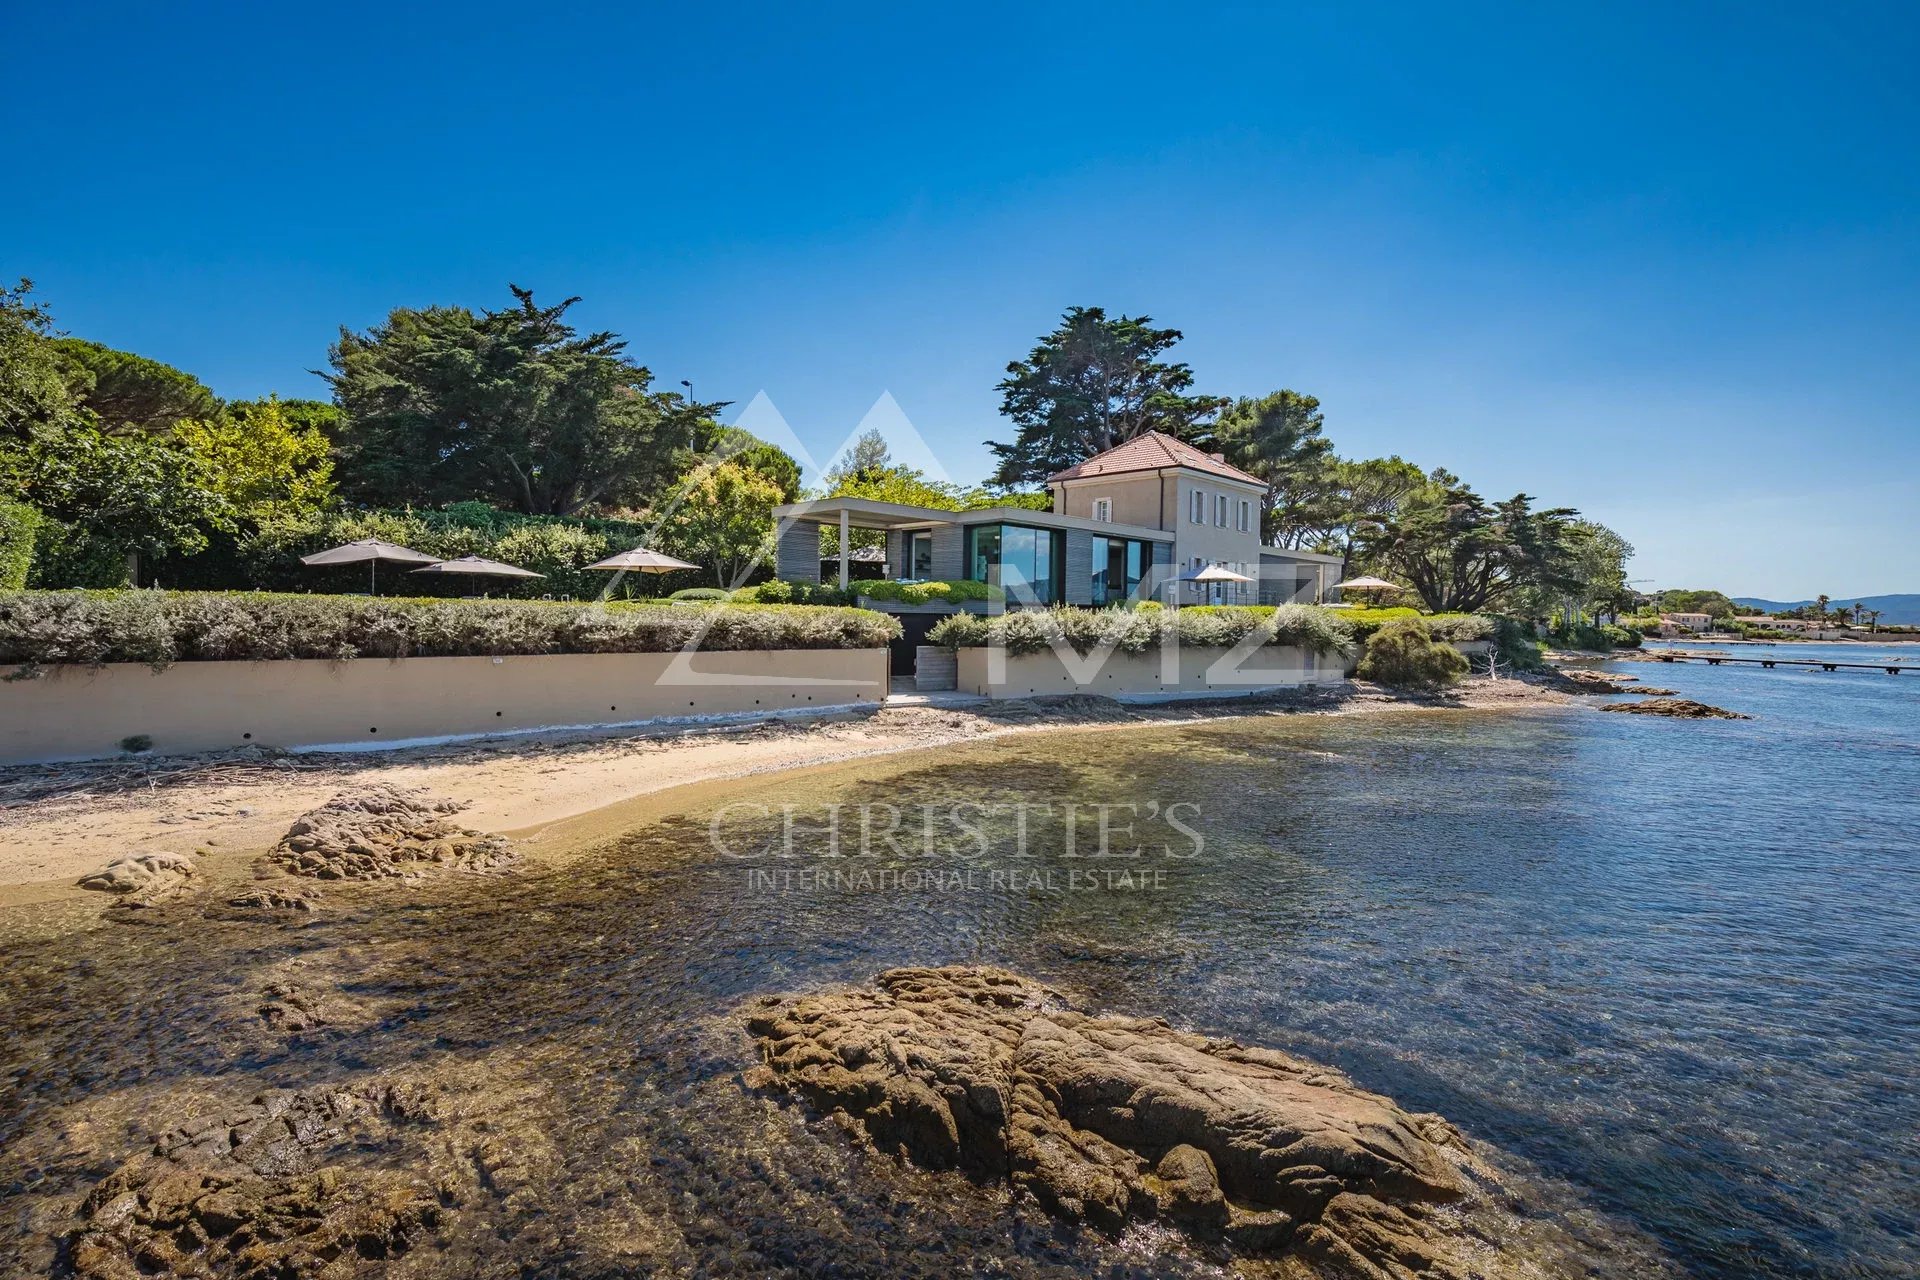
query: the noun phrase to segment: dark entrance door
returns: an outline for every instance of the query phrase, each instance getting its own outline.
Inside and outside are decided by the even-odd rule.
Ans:
[[[914,676],[917,647],[925,643],[928,632],[947,615],[936,613],[903,613],[895,615],[902,625],[904,635],[890,642],[891,674],[895,676]]]

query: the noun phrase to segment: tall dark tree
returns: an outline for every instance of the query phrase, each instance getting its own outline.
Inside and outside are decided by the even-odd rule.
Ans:
[[[1194,378],[1188,365],[1160,358],[1183,337],[1179,330],[1153,328],[1150,317],[1108,317],[1102,308],[1073,307],[1064,314],[1059,328],[1042,338],[1025,360],[1012,362],[997,388],[1002,394],[1002,412],[1019,430],[1012,444],[989,443],[999,462],[996,481],[1004,485],[1031,483],[1153,429],[1187,440],[1203,438],[1207,424],[1229,401],[1222,397],[1189,394]]]
[[[165,433],[182,419],[211,419],[219,411],[219,401],[212,391],[195,377],[160,361],[78,338],[66,337],[53,340],[52,346],[64,364],[76,402],[97,417],[102,428],[111,432],[134,431]]]
[[[1408,581],[1428,609],[1435,612],[1476,612],[1497,604],[1510,593],[1525,587],[1570,590],[1577,586],[1575,511],[1565,508],[1533,510],[1531,498],[1522,494],[1501,503],[1489,503],[1470,488],[1449,477],[1450,483],[1438,483],[1394,514],[1362,525],[1360,551],[1371,563]]]
[[[511,285],[516,306],[477,314],[460,307],[397,310],[363,335],[344,330],[330,351],[334,397],[346,417],[337,443],[339,480],[346,495],[367,502],[435,504],[481,496],[521,513],[572,515],[594,505],[641,505],[674,475],[675,460],[723,403],[696,404],[673,392],[653,391],[651,371],[626,357],[624,340],[609,332],[578,333],[564,318],[576,297],[549,308],[537,305],[530,291]]]
[[[1239,398],[1222,412],[1213,427],[1215,440],[1233,464],[1268,482],[1262,501],[1262,540],[1272,540],[1277,534],[1281,512],[1323,489],[1333,458],[1333,443],[1324,436],[1324,414],[1316,397],[1282,389],[1258,398]]]

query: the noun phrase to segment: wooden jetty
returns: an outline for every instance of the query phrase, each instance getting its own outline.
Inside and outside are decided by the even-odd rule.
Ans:
[[[1794,667],[1817,668],[1829,672],[1846,669],[1880,671],[1896,676],[1908,668],[1898,664],[1845,662],[1820,659],[1805,659],[1741,657],[1690,652],[1645,650],[1649,657],[1665,663],[1699,661],[1709,665],[1736,664],[1756,665],[1768,669],[1779,667]]]

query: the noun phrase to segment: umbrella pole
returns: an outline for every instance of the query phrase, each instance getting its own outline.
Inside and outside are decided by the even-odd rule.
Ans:
[[[370,572],[370,596],[377,596],[377,568],[378,560],[375,558],[369,560]]]

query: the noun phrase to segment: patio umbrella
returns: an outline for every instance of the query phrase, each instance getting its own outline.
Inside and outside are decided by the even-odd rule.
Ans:
[[[355,541],[333,548],[301,557],[302,564],[313,566],[327,566],[364,562],[369,563],[370,579],[370,594],[377,592],[377,566],[382,560],[416,565],[435,563],[439,558],[379,539],[370,538]]]
[[[1217,565],[1209,565],[1202,569],[1180,575],[1180,581],[1205,583],[1224,582],[1232,582],[1245,583],[1254,581],[1254,579]]]
[[[1197,570],[1190,571],[1179,576],[1179,581],[1210,585],[1218,583],[1248,583],[1256,580],[1219,565],[1209,565]]]
[[[698,569],[700,566],[643,547],[639,547],[607,558],[585,567],[589,569],[662,573],[684,569]]]
[[[416,574],[437,574],[494,577],[521,579],[540,579],[544,575],[513,565],[472,555],[451,560],[438,562],[410,571]]]
[[[1396,592],[1402,589],[1398,584],[1373,576],[1363,576],[1335,583],[1331,589],[1364,593]]]

